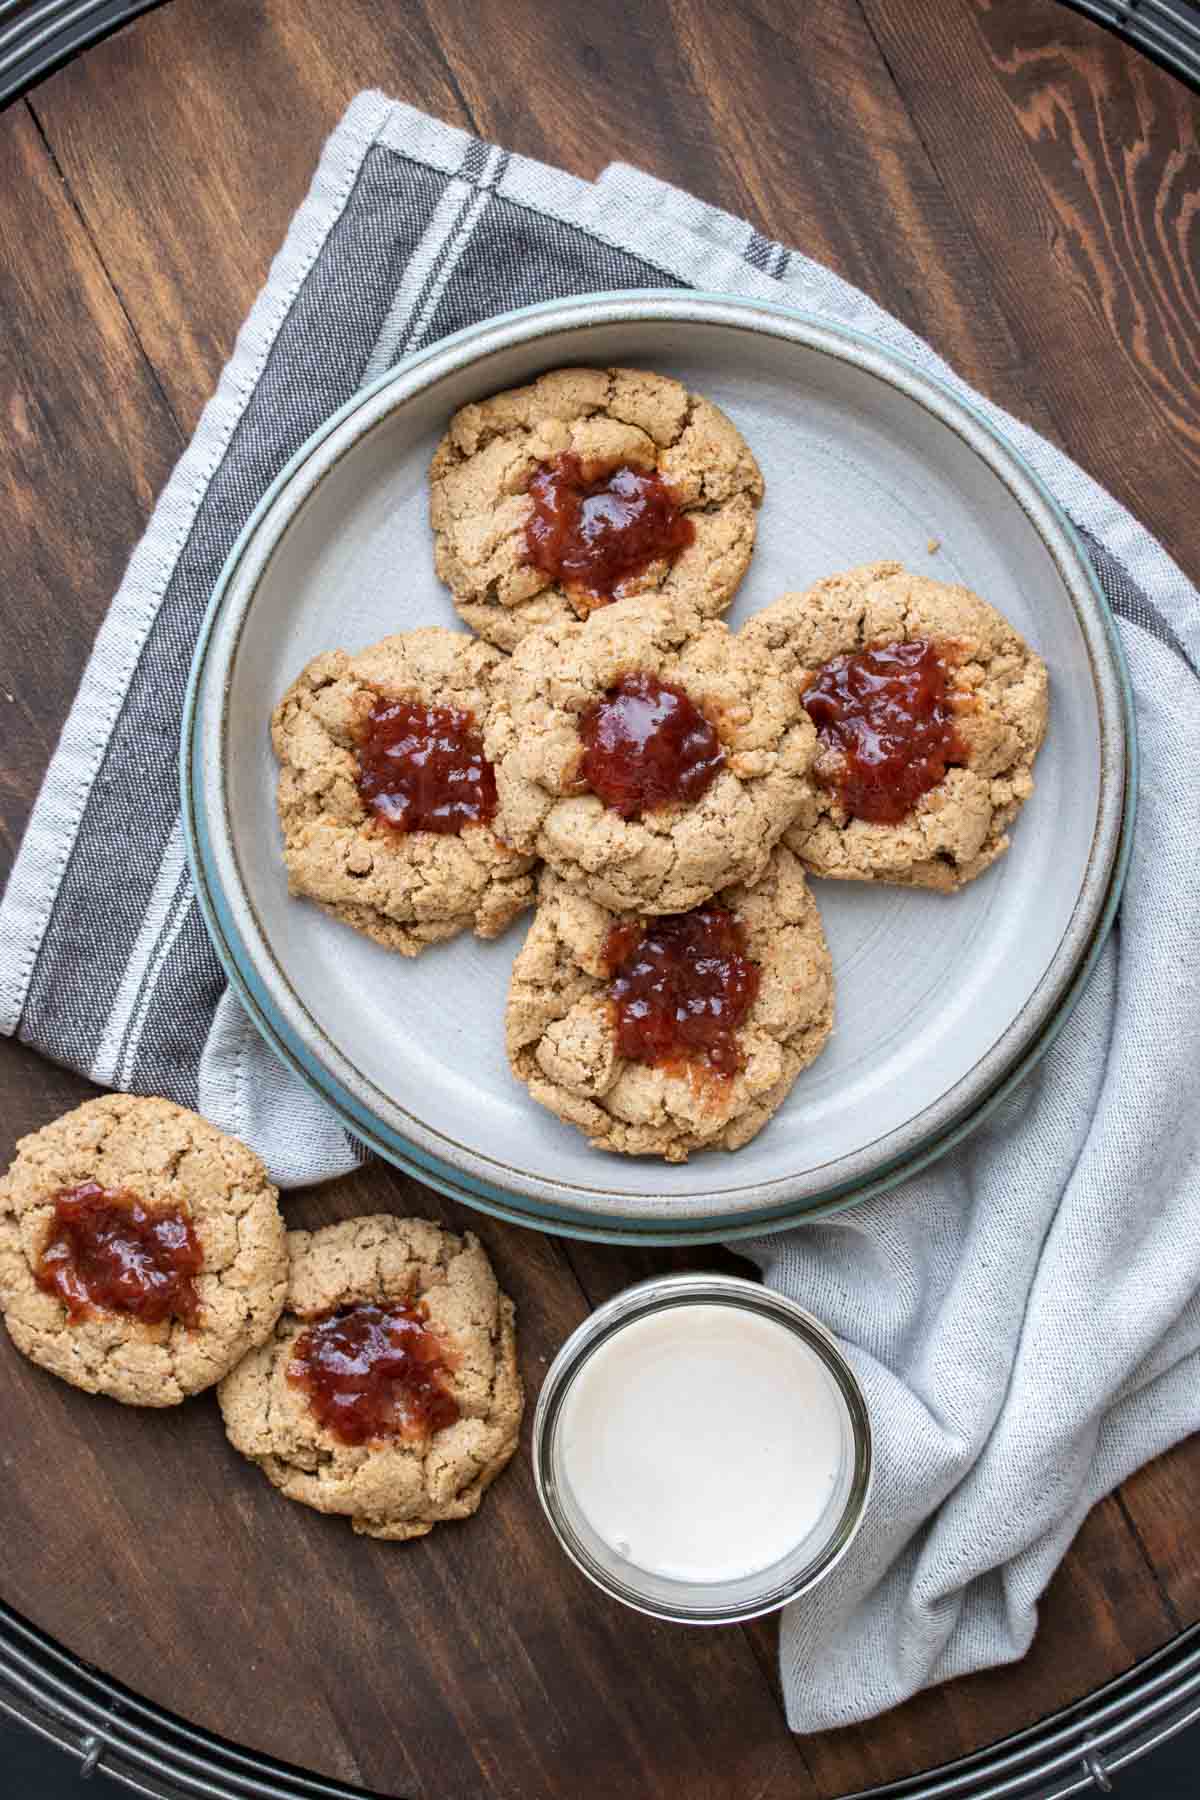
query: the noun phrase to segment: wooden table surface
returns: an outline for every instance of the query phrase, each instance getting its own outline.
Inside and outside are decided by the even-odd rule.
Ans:
[[[557,0],[174,0],[78,59],[0,117],[0,675],[2,851],[9,863],[99,620],[305,190],[323,137],[355,91],[373,84],[491,139],[589,176],[619,157],[681,184],[824,260],[924,335],[970,380],[1062,445],[1141,517],[1192,574],[1200,573],[1200,165],[1197,97],[1114,38],[1051,0]],[[523,1454],[471,1522],[409,1547],[376,1545],[283,1500],[225,1444],[211,1396],[154,1417],[83,1397],[26,1364],[2,1342],[0,1596],[77,1653],[147,1696],[244,1744],[392,1796],[832,1797],[931,1767],[1030,1723],[1123,1670],[1200,1616],[1200,1564],[1192,1551],[1200,1444],[1194,1440],[1147,1468],[1092,1512],[1047,1594],[1039,1637],[1023,1664],[947,1685],[862,1728],[795,1740],[778,1705],[773,1626],[687,1631],[642,1620],[597,1595],[561,1557],[542,1522]],[[549,1356],[591,1305],[648,1271],[715,1258],[579,1246],[483,1221],[480,1229],[521,1312],[523,1367],[532,1396]],[[378,1207],[479,1222],[378,1163],[356,1177],[289,1201],[289,1217],[304,1225]],[[4,1041],[1,1149],[85,1096],[85,1083]]]

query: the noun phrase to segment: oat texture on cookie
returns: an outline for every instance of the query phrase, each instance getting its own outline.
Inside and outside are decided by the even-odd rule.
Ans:
[[[758,970],[752,1000],[737,1033],[738,1064],[727,1073],[687,1056],[648,1063],[621,1055],[610,958],[613,928],[624,921],[568,887],[552,870],[544,872],[535,919],[515,961],[506,1012],[506,1045],[512,1070],[537,1102],[582,1131],[596,1148],[681,1162],[693,1151],[710,1147],[738,1149],[758,1133],[783,1102],[798,1075],[821,1052],[833,1025],[832,966],[817,908],[798,860],[780,845],[756,885],[730,885],[717,898],[740,925],[745,954]]]
[[[468,1517],[516,1450],[524,1397],[517,1365],[514,1304],[500,1292],[489,1260],[474,1234],[456,1235],[429,1221],[378,1214],[288,1235],[289,1276],[285,1307],[271,1339],[244,1359],[218,1389],[229,1440],[289,1498],[326,1513],[347,1516],[359,1533],[394,1541],[425,1535],[436,1523]],[[303,1382],[296,1379],[297,1349],[315,1322],[391,1306],[417,1312],[437,1344],[454,1421],[435,1429],[416,1427],[350,1443],[320,1419]]]
[[[485,746],[496,766],[499,800],[496,828],[515,847],[545,859],[570,886],[613,911],[683,912],[724,886],[759,878],[773,846],[804,801],[816,739],[794,674],[759,646],[745,644],[717,620],[694,631],[669,600],[621,600],[581,621],[564,617],[528,636],[515,651],[491,715]],[[626,815],[585,786],[582,724],[592,709],[629,674],[649,675],[683,693],[715,730],[721,753],[698,797]]]
[[[782,669],[796,670],[807,684],[840,659],[888,646],[926,647],[942,668],[953,730],[944,772],[916,797],[902,817],[888,822],[854,815],[845,802],[844,760],[832,739],[819,745],[811,788],[784,839],[812,873],[834,878],[918,886],[952,893],[987,869],[1009,846],[1008,830],[1033,788],[1033,763],[1046,731],[1049,677],[1044,663],[999,612],[966,587],[915,575],[895,562],[879,562],[825,578],[804,592],[785,595],[746,623],[740,635]]]
[[[167,1407],[218,1381],[273,1329],[283,1303],[286,1277],[285,1235],[275,1190],[257,1156],[198,1116],[166,1100],[110,1094],[90,1101],[19,1142],[13,1164],[0,1182],[0,1301],[9,1335],[25,1356],[76,1386],[136,1406]],[[92,1184],[126,1204],[135,1198],[149,1213],[161,1208],[184,1220],[200,1251],[200,1266],[192,1278],[198,1304],[191,1320],[167,1316],[152,1323],[116,1305],[88,1306],[77,1313],[37,1279],[46,1246],[55,1231],[56,1198]]]
[[[750,561],[763,485],[756,460],[734,425],[715,405],[671,379],[639,370],[578,368],[550,372],[530,384],[463,407],[453,417],[430,467],[430,501],[437,570],[465,623],[493,644],[510,651],[535,627],[584,615],[606,599],[659,591],[670,595],[693,623],[718,616],[729,605]],[[590,497],[582,540],[604,550],[612,591],[597,593],[590,582],[542,565],[528,532],[537,501],[530,484],[557,471],[602,489]],[[644,510],[622,491],[641,473],[658,477],[688,524],[664,553],[627,559],[613,543],[632,529],[636,537],[645,531]]]
[[[483,765],[482,747],[502,655],[465,633],[430,626],[398,634],[355,654],[338,649],[318,657],[305,668],[274,711],[271,734],[279,761],[278,810],[291,891],[314,900],[333,917],[405,956],[470,929],[483,939],[497,936],[532,900],[531,858],[509,847],[491,826],[491,768]],[[410,780],[402,798],[387,792],[387,770],[406,772]],[[420,828],[406,829],[402,799],[415,801]],[[440,758],[457,786],[435,786]],[[469,795],[473,805],[450,804],[445,798],[452,790]]]

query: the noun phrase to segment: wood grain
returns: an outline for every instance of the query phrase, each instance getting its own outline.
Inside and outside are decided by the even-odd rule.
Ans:
[[[1168,76],[1050,0],[811,0],[605,0],[586,9],[542,0],[448,0],[398,7],[385,0],[175,0],[65,68],[0,120],[0,264],[0,546],[8,579],[0,607],[0,852],[9,860],[105,603],[308,184],[319,144],[353,93],[371,84],[523,152],[589,175],[616,157],[638,163],[817,255],[929,338],[965,375],[1077,454],[1195,570],[1200,554],[1194,487],[1199,456],[1196,102]],[[1200,1616],[1200,1586],[1186,1541],[1200,1442],[1179,1447],[1094,1510],[1044,1600],[1041,1631],[1025,1663],[946,1685],[859,1729],[794,1740],[778,1706],[774,1626],[685,1633],[610,1606],[563,1561],[540,1520],[525,1454],[498,1485],[476,1521],[407,1548],[370,1544],[282,1499],[225,1444],[211,1397],[152,1419],[70,1392],[0,1344],[6,1429],[0,1442],[0,1595],[72,1648],[152,1698],[242,1742],[387,1794],[477,1796],[833,1796],[930,1767],[1025,1725],[1115,1675]],[[385,1207],[478,1226],[522,1312],[522,1362],[532,1398],[552,1351],[587,1310],[630,1281],[673,1267],[745,1267],[718,1250],[673,1254],[572,1245],[478,1219],[377,1164],[353,1178],[288,1202],[299,1224]],[[86,1093],[86,1083],[0,1042],[0,1150]]]
[[[1148,1568],[1163,1597],[1163,1602],[1178,1629],[1200,1619],[1200,1563],[1195,1550],[1194,1507],[1184,1504],[1183,1496],[1194,1496],[1200,1486],[1200,1436],[1193,1436],[1134,1474],[1123,1484],[1118,1498],[1140,1544]]]
[[[1195,326],[1200,294],[1200,156],[1195,95],[1107,34],[1056,7],[994,4],[987,0],[917,0],[900,7],[864,0],[864,9],[952,201],[971,227],[980,264],[1018,345],[1026,374],[1021,385],[1041,391],[1057,441],[1149,525],[1187,569],[1200,564],[1200,511],[1183,500],[1200,467],[1200,342]],[[970,82],[944,79],[946,66],[977,73]],[[1023,396],[996,395],[1022,412]],[[934,32],[942,49],[937,59],[927,53]]]
[[[153,17],[137,22],[71,64],[40,87],[30,101],[120,296],[177,416],[190,435],[296,209],[307,191],[321,144],[356,91],[381,83],[454,124],[469,125],[420,7],[353,3],[336,22],[324,0],[175,0]]]
[[[528,1416],[522,1453],[469,1528],[436,1533],[413,1553],[353,1538],[346,1525],[285,1502],[226,1444],[211,1394],[158,1417],[91,1400],[27,1365],[3,1344],[6,1414],[23,1422],[1,1450],[7,1544],[0,1556],[5,1599],[63,1640],[113,1671],[149,1697],[208,1724],[238,1722],[238,1737],[383,1794],[528,1797],[569,1793],[582,1756],[595,1795],[700,1793],[809,1794],[773,1698],[739,1632],[683,1633],[634,1617],[602,1598],[566,1564],[542,1524],[528,1463]],[[557,1243],[489,1222],[482,1229],[502,1282],[520,1308],[522,1366],[532,1399],[547,1361],[587,1308]],[[378,1164],[356,1176],[290,1202],[289,1222],[309,1226],[367,1211],[421,1212],[461,1229],[479,1221]],[[18,1454],[17,1443],[70,1446],[70,1458]],[[72,1503],[63,1519],[63,1475],[69,1467]]]
[[[0,641],[0,852],[8,863],[108,600],[182,442],[161,402],[157,385],[30,116],[19,106],[4,118],[0,132],[0,411],[3,451],[0,461],[0,560],[6,573],[6,626]]]
[[[1021,1665],[988,1671],[935,1688],[866,1726],[799,1740],[821,1793],[833,1796],[899,1778],[915,1769],[936,1766],[950,1744],[987,1745],[1077,1699],[1128,1667],[1172,1636],[1177,1626],[1134,1549],[1119,1501],[1111,1498],[1093,1510],[1043,1598],[1039,1632]]]

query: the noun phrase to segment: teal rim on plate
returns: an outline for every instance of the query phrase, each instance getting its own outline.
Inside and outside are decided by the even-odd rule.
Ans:
[[[976,411],[904,359],[843,327],[832,327],[795,309],[714,295],[648,290],[586,297],[525,308],[469,328],[417,354],[369,385],[321,427],[281,472],[258,504],[221,572],[199,637],[183,715],[181,758],[182,811],[189,859],[199,904],[219,958],[251,1019],[274,1050],[332,1107],[347,1128],[391,1162],[440,1191],[511,1222],[598,1241],[649,1243],[702,1243],[757,1235],[844,1208],[887,1188],[934,1161],[976,1128],[1048,1049],[1081,991],[1115,915],[1131,849],[1136,793],[1136,734],[1130,687],[1114,620],[1075,531],[1041,481]],[[349,420],[377,423],[412,396],[491,352],[601,325],[664,323],[723,325],[784,339],[851,364],[895,388],[950,428],[1010,491],[1051,556],[1073,601],[1086,589],[1091,622],[1100,626],[1101,662],[1088,644],[1098,688],[1108,687],[1108,732],[1102,731],[1101,760],[1107,759],[1108,812],[1101,812],[1092,862],[1061,948],[1017,1019],[1042,1006],[1036,1025],[1015,1051],[983,1058],[950,1093],[939,1124],[891,1160],[804,1197],[726,1215],[640,1221],[620,1213],[618,1201],[602,1212],[573,1206],[567,1183],[551,1194],[524,1192],[456,1162],[397,1130],[318,1053],[275,999],[224,889],[206,802],[202,711],[225,703],[210,683],[209,650],[235,576],[278,499]],[[969,1084],[969,1100],[955,1109],[953,1094]],[[582,359],[558,349],[557,362]]]

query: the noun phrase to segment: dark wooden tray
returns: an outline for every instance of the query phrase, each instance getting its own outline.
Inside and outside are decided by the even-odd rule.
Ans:
[[[505,1],[175,0],[89,50],[0,117],[0,474],[2,851],[12,852],[103,609],[308,182],[319,142],[355,90],[375,84],[498,141],[590,175],[616,156],[643,164],[820,256],[923,332],[974,382],[1060,441],[1139,514],[1186,566],[1199,566],[1200,408],[1189,359],[1198,332],[1186,196],[1197,188],[1196,100],[1116,38],[1051,1],[689,0]],[[941,1688],[862,1728],[798,1741],[787,1732],[775,1692],[773,1627],[686,1633],[612,1608],[563,1562],[543,1526],[522,1458],[473,1521],[408,1547],[373,1545],[282,1500],[225,1445],[211,1399],[151,1418],[85,1398],[32,1369],[1,1342],[0,1600],[96,1675],[185,1722],[169,1728],[188,1756],[217,1736],[330,1781],[415,1796],[762,1796],[822,1800],[914,1777],[1056,1715],[1170,1643],[1200,1617],[1200,1573],[1186,1543],[1200,1458],[1194,1441],[1150,1466],[1092,1513],[1047,1595],[1038,1639],[1025,1663]],[[480,1228],[523,1312],[523,1365],[532,1391],[557,1343],[587,1308],[636,1277],[685,1259],[562,1243],[484,1222]],[[1,1151],[82,1096],[85,1086],[10,1041],[0,1045]],[[380,1206],[467,1217],[378,1165],[350,1181],[288,1202],[298,1223]],[[69,1659],[53,1671],[73,1701],[90,1688]]]

